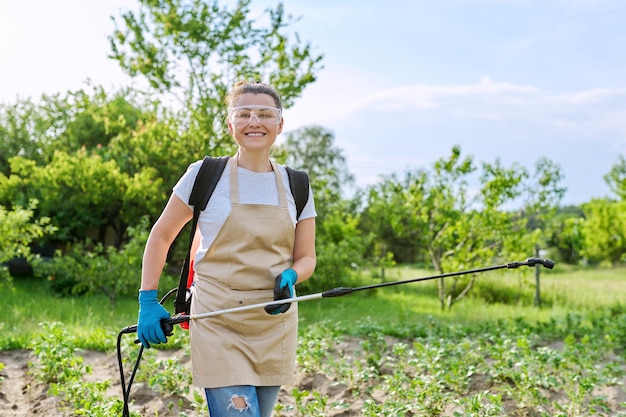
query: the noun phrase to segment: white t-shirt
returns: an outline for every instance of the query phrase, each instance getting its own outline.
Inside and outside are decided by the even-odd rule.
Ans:
[[[202,239],[195,257],[196,263],[202,258],[215,239],[231,212],[230,195],[230,181],[229,168],[233,158],[230,158],[205,209],[200,214],[198,222],[199,229]],[[273,172],[258,173],[238,167],[239,194],[240,204],[252,204],[279,205],[278,193],[275,177]],[[290,191],[288,175],[284,166],[277,164],[284,183],[290,215],[294,225],[299,221],[316,216],[313,194],[309,186],[309,198],[299,218],[296,220],[296,208],[294,198]],[[174,194],[190,207],[188,203],[194,181],[202,163],[202,160],[192,163],[177,183],[173,188]]]

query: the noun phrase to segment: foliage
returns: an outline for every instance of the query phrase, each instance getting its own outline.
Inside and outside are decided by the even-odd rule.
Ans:
[[[604,177],[605,181],[611,190],[613,192],[622,200],[626,200],[626,159],[623,155],[619,155],[618,160],[611,168],[609,172]]]
[[[370,189],[368,205],[369,217],[378,221],[373,224],[375,232],[380,229],[411,243],[414,250],[426,252],[436,272],[443,273],[460,268],[470,268],[487,260],[493,259],[507,237],[505,233],[519,230],[512,217],[497,208],[518,194],[515,188],[521,179],[521,174],[514,169],[506,170],[497,163],[492,165],[485,164],[482,179],[483,188],[474,201],[470,201],[467,177],[476,170],[471,157],[461,158],[460,148],[454,147],[450,159],[441,159],[435,162],[432,174],[422,170],[408,174],[402,183],[393,175]],[[443,279],[439,280],[439,297],[442,307],[449,307],[466,294],[473,285],[472,276],[458,288],[459,279],[453,277],[450,284]]]
[[[534,171],[528,182],[524,184],[525,189],[521,192],[524,199],[523,206],[523,214],[528,219],[527,228],[529,235],[525,236],[526,248],[535,245],[545,247],[549,238],[549,231],[554,225],[554,219],[566,189],[559,185],[563,179],[560,166],[547,158],[541,158],[536,162]]]
[[[299,289],[305,292],[311,292],[322,291],[339,286],[349,286],[353,273],[352,266],[359,263],[363,252],[368,243],[368,237],[362,235],[358,229],[358,218],[345,209],[340,202],[331,207],[326,207],[326,216],[321,222],[317,224],[316,237],[317,267],[312,278],[299,285]]]
[[[36,102],[31,99],[22,99],[11,105],[0,104],[0,172],[10,175],[9,157],[18,155],[28,160],[35,161],[36,165],[44,165],[52,159],[55,151],[74,152],[84,148],[92,150],[107,146],[113,137],[137,128],[138,121],[148,116],[137,91],[127,88],[112,94],[107,94],[102,87],[88,85],[92,91],[82,89],[68,92],[64,95],[44,95]]]
[[[44,96],[42,104],[38,104],[29,99],[19,101],[12,105],[0,103],[0,174],[9,175],[10,171],[8,159],[12,156],[19,155],[40,163],[44,163],[47,153],[48,147],[53,139],[55,122],[48,114],[56,105],[56,98]]]
[[[579,263],[581,259],[581,252],[584,246],[584,241],[582,233],[582,228],[584,221],[584,217],[582,209],[576,206],[569,206],[558,209],[548,229],[549,237],[546,243],[556,251],[555,255],[560,261],[575,265]]]
[[[108,297],[113,306],[119,296],[134,294],[138,287],[141,270],[143,252],[148,234],[147,219],[145,218],[138,226],[129,229],[130,241],[119,250],[111,246],[105,247],[98,243],[92,251],[84,244],[76,244],[69,253],[64,254],[58,253],[56,257],[49,261],[37,263],[34,269],[37,275],[47,277],[51,282],[51,288],[57,295],[66,296],[81,294],[92,294],[99,291]]]
[[[582,205],[585,216],[585,220],[582,225],[583,245],[582,253],[591,263],[598,263],[604,261],[608,262],[613,265],[617,265],[626,261],[626,200],[617,202],[606,199],[594,199]]]
[[[115,234],[113,242],[116,247],[121,246],[129,225],[137,221],[139,215],[154,212],[155,208],[154,200],[161,197],[158,192],[159,181],[155,176],[155,170],[148,167],[143,171],[132,176],[121,172],[115,161],[106,161],[99,155],[89,153],[84,149],[76,153],[70,154],[57,151],[48,165],[38,167],[34,161],[19,157],[14,157],[10,159],[12,173],[8,178],[0,173],[0,192],[2,200],[10,199],[12,204],[19,204],[30,199],[36,199],[40,201],[37,212],[39,217],[50,217],[58,228],[53,237],[62,241],[74,241],[83,240],[86,236],[95,235],[97,241],[103,245],[107,243],[107,234],[110,228]]]
[[[47,235],[53,232],[55,228],[49,224],[49,219],[45,217],[33,221],[33,215],[38,203],[37,200],[30,200],[26,208],[18,206],[11,210],[8,210],[4,207],[0,205],[0,287],[7,283],[10,283],[10,275],[6,263],[14,259],[19,258],[27,260],[32,260],[30,245]]]
[[[146,79],[151,87],[159,92],[173,95],[189,113],[189,128],[219,143],[228,136],[224,124],[226,110],[222,104],[230,86],[237,79],[264,80],[275,87],[281,94],[285,107],[289,107],[307,85],[313,82],[322,57],[313,54],[310,45],[301,43],[297,35],[293,41],[285,31],[293,22],[292,16],[285,16],[282,4],[265,12],[267,19],[251,15],[250,0],[239,0],[232,9],[221,7],[218,1],[204,0],[183,1],[179,0],[140,0],[138,11],[124,11],[120,18],[112,17],[117,28],[110,37],[111,55],[131,77],[141,76]]]
[[[334,143],[335,139],[332,132],[318,125],[304,127],[286,133],[286,140],[283,147],[287,154],[286,164],[307,171],[311,179],[313,188],[320,191],[320,207],[321,211],[329,203],[338,199],[342,194],[342,188],[349,186],[354,182],[354,177],[348,170],[345,156],[342,149],[336,147]]]
[[[537,222],[547,217],[564,192],[557,186],[561,178],[559,168],[548,160],[543,159],[538,162],[535,175],[529,183],[524,181],[530,176],[525,169],[517,165],[507,168],[502,166],[498,159],[493,163],[483,163],[480,178],[480,189],[473,193],[468,186],[471,176],[477,170],[471,157],[462,158],[460,147],[453,147],[450,157],[437,160],[430,171],[408,172],[403,182],[393,175],[383,180],[381,184],[371,187],[369,191],[367,218],[378,238],[390,238],[392,248],[396,239],[411,245],[414,251],[426,254],[434,269],[441,274],[455,270],[474,268],[505,256],[519,256],[529,252],[534,239],[526,231],[527,218],[520,212],[507,210],[507,206],[514,202],[528,190],[525,213],[532,213]],[[438,294],[442,308],[449,308],[467,294],[473,286],[475,277],[443,278],[439,281]]]
[[[110,142],[114,137],[137,129],[141,120],[150,117],[150,111],[140,93],[132,88],[126,88],[113,93],[108,93],[100,86],[91,86],[91,91],[80,90],[68,92],[65,96],[55,96],[54,106],[51,106],[49,101],[45,103],[47,112],[56,125],[56,132],[48,150],[46,154],[48,160],[53,156],[55,151],[60,151],[70,153],[76,152],[82,149],[95,150],[107,147]]]
[[[625,376],[626,316],[623,311],[599,310],[595,313],[579,314],[570,313],[561,318],[535,323],[522,319],[494,319],[468,326],[447,323],[434,318],[416,323],[410,321],[396,322],[392,333],[364,318],[351,323],[329,319],[307,327],[298,338],[297,367],[304,382],[290,389],[294,402],[277,403],[276,411],[297,416],[330,415],[343,410],[365,416],[440,415],[445,411],[457,416],[546,415],[558,416],[621,415],[626,411],[626,403],[618,404],[602,395],[603,390],[618,386]],[[118,393],[111,397],[106,390],[113,381],[88,382],[87,376],[93,371],[76,350],[79,342],[61,323],[43,323],[41,334],[31,343],[36,360],[29,366],[37,381],[51,384],[50,394],[60,396],[68,410],[78,415],[120,415],[121,402]],[[155,396],[162,398],[165,392],[181,400],[186,394],[191,375],[188,368],[172,359],[158,360],[152,349],[146,353],[137,377],[142,381],[147,381]],[[136,349],[129,338],[121,347],[126,369],[136,357]],[[327,381],[322,387],[310,380]],[[188,337],[184,349],[188,355]],[[188,408],[198,405],[186,403]]]
[[[92,373],[92,368],[84,363],[84,359],[75,353],[77,349],[75,339],[66,331],[62,323],[42,323],[43,330],[39,338],[33,341],[33,352],[36,358],[36,363],[30,363],[31,371],[37,380],[50,386],[49,392],[53,395],[61,397],[65,406],[72,410],[72,415],[83,415],[93,417],[107,417],[113,415],[122,415],[123,403],[119,397],[109,397],[107,392],[111,385],[111,380],[92,382],[85,381],[84,376]],[[139,417],[138,413],[131,413],[131,417]]]
[[[620,154],[618,161],[604,177],[606,183],[619,199],[615,200],[606,198],[602,199],[594,199],[581,205],[584,215],[584,221],[580,222],[581,247],[580,251],[583,257],[592,264],[607,263],[615,266],[626,262],[626,159]]]
[[[349,284],[352,274],[351,267],[360,263],[364,252],[370,238],[358,229],[359,218],[350,202],[341,198],[342,187],[354,181],[346,166],[346,159],[341,149],[334,146],[334,134],[320,126],[309,126],[288,133],[286,142],[279,149],[286,154],[286,164],[295,168],[305,170],[309,176],[311,187],[314,193],[317,216],[316,221],[316,242],[317,264],[314,277],[299,286],[307,292],[326,290],[333,287]]]
[[[537,327],[523,321],[493,323],[475,332],[466,328],[442,326],[434,320],[424,331],[405,340],[390,341],[383,333],[364,322],[360,331],[360,348],[351,348],[354,344],[337,329],[337,323],[328,321],[320,324],[322,331],[311,330],[301,338],[298,358],[299,364],[307,374],[321,374],[336,384],[343,384],[354,396],[351,402],[364,399],[363,415],[396,415],[408,413],[419,415],[440,415],[444,409],[453,409],[456,415],[512,415],[557,412],[551,415],[588,415],[608,407],[607,401],[595,395],[594,388],[613,384],[626,373],[625,363],[612,353],[623,341],[623,321],[626,317],[622,315],[617,317],[570,316],[563,322],[553,322]],[[329,396],[313,399],[296,392],[294,396],[299,409],[320,413],[332,400]],[[549,393],[562,392],[562,400],[552,401]],[[550,338],[562,338],[563,344],[549,345]],[[375,396],[376,391],[387,393],[383,401]],[[606,334],[610,334],[608,347],[604,341]],[[358,329],[359,322],[350,326]],[[597,366],[600,361],[606,365]]]

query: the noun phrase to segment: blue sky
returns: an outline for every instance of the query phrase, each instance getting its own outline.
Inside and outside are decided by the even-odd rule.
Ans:
[[[541,157],[548,157],[561,166],[567,191],[564,204],[577,204],[610,194],[602,178],[626,151],[626,0],[404,0],[372,1],[288,0],[285,11],[301,18],[292,28],[326,58],[317,82],[307,88],[294,107],[286,111],[286,130],[317,123],[334,132],[337,146],[342,147],[359,186],[373,183],[383,174],[427,167],[435,160],[448,155],[453,145],[460,145],[464,154],[473,156],[477,162],[501,159],[506,166],[516,162],[529,168]],[[131,82],[107,56],[109,49],[106,38],[113,28],[109,15],[118,15],[119,9],[136,7],[136,1],[24,0],[0,4],[0,102],[13,102],[18,98],[82,88],[87,78],[112,90]],[[274,1],[252,0],[253,14],[257,15]]]

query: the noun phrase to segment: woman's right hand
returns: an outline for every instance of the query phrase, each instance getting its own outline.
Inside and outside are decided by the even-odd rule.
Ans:
[[[170,313],[157,301],[157,290],[139,290],[139,316],[137,328],[138,339],[145,348],[150,348],[150,344],[166,343],[167,339],[161,326],[161,320],[170,318]]]

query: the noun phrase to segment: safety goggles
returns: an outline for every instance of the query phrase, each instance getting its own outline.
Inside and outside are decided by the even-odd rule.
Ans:
[[[233,124],[241,126],[246,125],[252,121],[253,117],[255,117],[258,123],[269,126],[278,125],[280,122],[282,113],[281,109],[259,105],[251,105],[247,106],[230,107],[229,114],[229,119]]]

